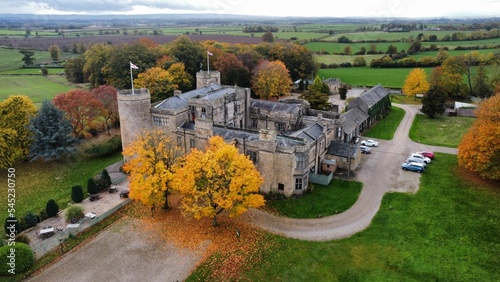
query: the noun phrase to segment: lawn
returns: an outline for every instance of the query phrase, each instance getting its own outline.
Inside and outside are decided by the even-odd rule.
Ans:
[[[314,184],[313,191],[297,199],[291,198],[283,200],[266,200],[266,209],[283,216],[295,218],[316,218],[344,212],[352,206],[357,200],[362,188],[362,183],[334,178],[328,186]]]
[[[15,206],[17,218],[24,216],[29,211],[39,214],[40,210],[45,209],[48,199],[54,199],[58,204],[60,209],[64,209],[67,204],[71,202],[71,187],[75,185],[82,185],[85,191],[88,178],[93,177],[107,166],[123,159],[121,153],[117,153],[109,157],[105,157],[97,159],[93,159],[80,155],[78,155],[65,161],[45,163],[41,161],[33,162],[19,162],[14,165],[15,170],[16,190],[15,194],[16,198]],[[7,173],[1,172],[0,179],[0,183],[7,183]],[[0,199],[7,199],[7,189],[0,189]],[[6,212],[0,213],[0,221],[3,223],[6,217]]]
[[[73,87],[53,82],[47,77],[36,75],[16,76],[0,75],[0,85],[3,85],[0,89],[0,102],[12,95],[20,95],[20,94],[28,96],[34,103],[41,103],[45,98],[50,100],[60,93],[68,92],[70,90],[75,88]]]
[[[19,69],[23,67],[23,60],[22,62],[23,55],[17,50],[5,48],[0,48],[0,72]],[[50,61],[50,55],[48,51],[34,51],[34,63],[38,63]]]
[[[5,74],[24,75],[41,75],[41,68],[21,68],[19,69],[6,71],[0,72],[0,75]],[[64,68],[47,68],[48,74],[51,75],[55,75],[64,72]]]
[[[431,119],[424,115],[417,114],[409,133],[410,138],[414,141],[430,145],[441,146],[453,148],[457,148],[464,134],[465,134],[476,119],[471,117],[456,117],[442,116],[432,119]]]
[[[406,112],[402,109],[394,106],[392,106],[390,114],[380,121],[378,122],[372,127],[361,134],[365,137],[371,137],[386,140],[390,140],[393,138],[394,134],[398,127]]]
[[[436,165],[426,171],[421,177],[420,190],[415,194],[389,193],[383,199],[380,209],[369,228],[347,239],[324,242],[309,242],[267,234],[264,246],[258,251],[259,257],[243,267],[237,280],[242,281],[475,281],[498,281],[500,277],[498,269],[498,254],[500,253],[499,226],[500,209],[490,208],[499,206],[499,190],[474,179],[467,178],[467,174],[458,169],[456,156],[438,153],[436,157]],[[217,281],[217,273],[211,273],[220,256],[214,256],[205,261],[186,281]]]
[[[325,79],[330,77],[335,78],[340,78],[342,82],[347,83],[353,86],[374,86],[380,83],[382,86],[390,88],[400,88],[402,87],[407,76],[412,69],[413,68],[371,68],[367,66],[365,67],[337,68],[329,69],[320,69],[318,73],[320,77]],[[426,72],[427,76],[429,76],[432,68],[423,68]]]

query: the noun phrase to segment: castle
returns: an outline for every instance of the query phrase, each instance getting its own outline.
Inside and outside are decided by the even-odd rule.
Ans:
[[[176,89],[173,96],[152,105],[148,89],[123,90],[118,92],[118,104],[120,119],[122,144],[123,148],[135,140],[141,131],[153,128],[160,128],[170,135],[188,154],[192,148],[203,150],[211,136],[216,135],[223,137],[225,141],[234,144],[240,152],[248,156],[265,179],[260,189],[262,193],[281,193],[288,197],[292,195],[303,194],[307,189],[310,182],[315,183],[328,184],[334,171],[338,168],[354,170],[359,164],[361,153],[358,147],[353,142],[363,129],[370,125],[387,105],[388,91],[379,85],[371,89],[349,104],[349,110],[343,114],[309,109],[309,104],[302,100],[288,100],[281,102],[259,100],[250,98],[250,88],[220,85],[220,71],[199,71],[196,78],[197,89],[183,93]]]

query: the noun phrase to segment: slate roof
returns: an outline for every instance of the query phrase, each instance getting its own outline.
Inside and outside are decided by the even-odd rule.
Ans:
[[[236,92],[235,88],[231,86],[223,86],[216,84],[211,84],[210,86],[206,86],[202,88],[189,91],[181,94],[177,96],[173,96],[166,99],[156,104],[153,108],[164,109],[180,109],[189,106],[189,99],[193,98],[204,99],[214,99],[223,97],[228,94]]]
[[[213,134],[224,138],[224,140],[228,141],[236,139],[245,139],[249,141],[255,141],[259,140],[259,133],[252,131],[243,130],[239,129],[214,126],[213,129]],[[285,147],[289,148],[297,146],[303,146],[305,145],[304,141],[297,138],[290,137],[281,135],[277,135],[276,140],[277,146],[281,147]]]
[[[306,142],[309,143],[314,141],[318,139],[323,133],[323,126],[317,123],[315,123],[297,131],[291,133],[289,136],[297,137],[302,139]]]
[[[366,120],[369,118],[368,114],[362,110],[361,111],[360,107],[356,107],[349,110],[343,114],[345,122],[343,127],[343,131],[347,134],[351,133],[352,132],[361,124]]]
[[[345,142],[332,141],[329,145],[327,149],[327,154],[341,157],[346,158],[348,157],[350,152],[350,158],[354,160],[357,154],[358,147],[356,144],[344,143]]]
[[[270,111],[276,111],[288,113],[292,114],[299,113],[300,113],[301,108],[301,104],[287,103],[282,103],[273,101],[261,100],[251,99],[250,102],[250,107],[257,109],[262,109]]]
[[[368,110],[380,101],[386,96],[389,95],[389,90],[385,89],[382,85],[379,84],[354,99],[348,104],[348,108],[351,109],[356,107],[360,107],[364,112],[368,113]]]

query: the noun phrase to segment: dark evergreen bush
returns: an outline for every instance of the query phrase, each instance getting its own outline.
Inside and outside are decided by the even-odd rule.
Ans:
[[[48,214],[47,213],[46,209],[44,209],[40,211],[39,216],[41,220],[42,221],[49,218]]]
[[[89,178],[88,180],[87,187],[87,192],[90,194],[94,194],[98,193],[98,188],[93,178]]]
[[[24,272],[31,268],[34,262],[34,256],[33,252],[27,244],[21,243],[17,243],[12,246],[6,245],[0,248],[0,275],[5,276],[13,274],[9,272],[12,265],[10,265],[11,261],[10,254],[11,256],[11,248],[16,250],[14,251],[15,257],[15,274]]]
[[[39,217],[32,212],[31,211],[27,213],[24,218],[26,224],[28,228],[36,226],[36,223],[37,225],[39,221]]]
[[[79,185],[75,185],[77,186],[73,186],[72,189],[71,197],[73,201],[73,202],[78,203],[82,202],[84,198],[84,195],[82,187]]]
[[[104,169],[101,174],[100,181],[101,181],[101,185],[103,185],[103,189],[101,190],[107,190],[112,184],[112,182],[108,172],[106,169]]]
[[[52,199],[51,199],[47,202],[46,207],[47,216],[52,217],[56,216],[59,211],[59,207],[57,203]]]

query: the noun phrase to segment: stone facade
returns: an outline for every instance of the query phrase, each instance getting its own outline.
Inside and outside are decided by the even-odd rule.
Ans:
[[[295,101],[279,102],[250,99],[250,89],[233,86],[220,86],[220,73],[216,71],[208,72],[200,71],[197,75],[197,89],[183,93],[175,91],[173,96],[163,101],[151,105],[149,92],[145,89],[136,90],[133,96],[130,90],[119,91],[118,100],[123,146],[130,144],[141,131],[152,127],[160,128],[173,137],[187,154],[194,148],[203,150],[211,136],[218,135],[236,146],[240,152],[248,156],[265,179],[260,192],[267,193],[281,193],[287,196],[305,193],[311,178],[322,173],[331,173],[331,168],[324,171],[325,165],[335,163],[335,168],[347,168],[349,163],[354,171],[359,163],[361,154],[357,146],[349,144],[349,156],[342,156],[346,146],[341,145],[349,141],[343,128],[349,128],[349,122],[352,114],[342,114],[310,110],[307,101]]]

